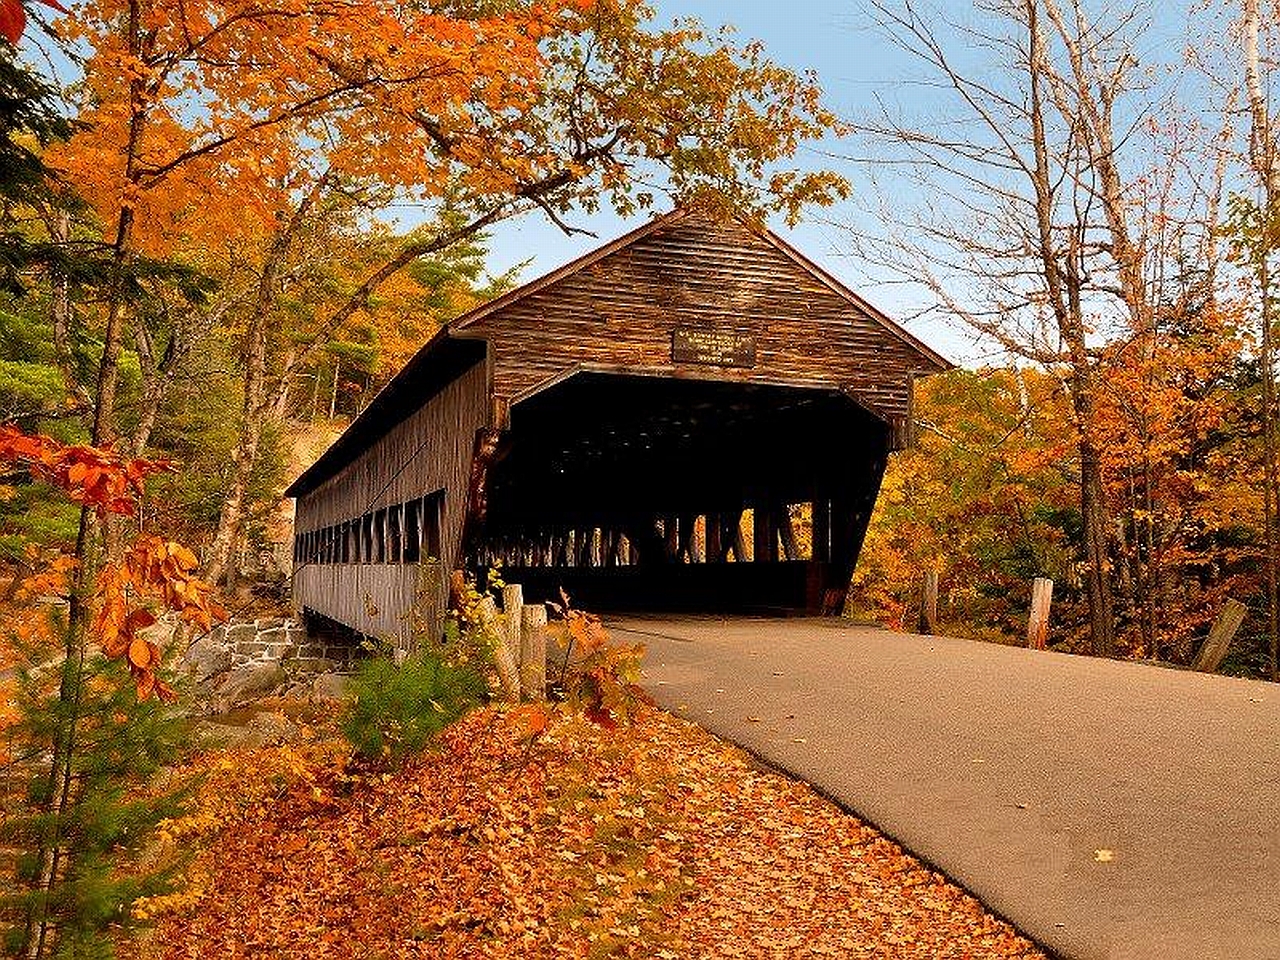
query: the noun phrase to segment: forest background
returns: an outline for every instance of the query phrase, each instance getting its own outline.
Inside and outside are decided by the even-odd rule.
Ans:
[[[1052,641],[1070,649],[1186,663],[1226,596],[1244,600],[1251,612],[1225,670],[1276,676],[1276,412],[1272,355],[1276,181],[1268,94],[1280,16],[1255,2],[1166,6],[1052,2],[851,4],[858,41],[885,44],[913,68],[852,106],[833,104],[815,78],[774,68],[761,48],[632,4],[435,3],[435,33],[406,36],[404,23],[363,4],[336,16],[308,3],[182,8],[95,0],[49,21],[52,34],[29,31],[19,58],[52,81],[44,99],[63,120],[39,130],[9,118],[58,178],[53,189],[8,200],[5,229],[25,253],[9,259],[0,301],[0,418],[68,442],[94,437],[180,468],[151,479],[140,522],[197,547],[206,574],[262,605],[286,599],[289,514],[280,492],[440,324],[516,283],[521,270],[488,268],[507,223],[534,219],[565,235],[691,199],[793,222],[807,203],[828,206],[808,219],[874,282],[907,284],[888,298],[925,338],[941,323],[965,367],[916,383],[916,447],[894,456],[854,582],[853,609],[902,627],[914,623],[921,572],[939,571],[945,631],[988,639],[1017,640],[1035,575],[1056,580]],[[37,482],[8,485],[0,509],[0,551],[15,586],[40,564],[27,545],[74,542],[81,512]],[[769,133],[741,122],[742,104],[763,105]],[[810,145],[796,169],[784,164],[801,143]],[[309,33],[281,25],[311,16]]]

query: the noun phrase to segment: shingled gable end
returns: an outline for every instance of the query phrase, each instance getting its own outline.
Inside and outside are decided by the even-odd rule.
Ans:
[[[837,604],[852,572],[890,450],[902,444],[908,432],[913,378],[947,369],[949,363],[773,234],[738,220],[721,221],[678,209],[454,321],[432,338],[287,493],[297,499],[294,595],[298,607],[365,633],[400,633],[426,557],[438,559],[445,569],[485,566],[499,559],[533,598],[567,587],[586,606],[819,609]]]

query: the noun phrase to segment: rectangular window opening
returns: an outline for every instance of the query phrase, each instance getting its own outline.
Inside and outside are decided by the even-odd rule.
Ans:
[[[388,509],[388,563],[397,564],[402,561],[402,505],[398,504]]]
[[[442,559],[441,531],[444,491],[440,490],[433,493],[423,499],[422,518],[422,548],[427,557],[438,560]]]
[[[385,509],[373,512],[374,563],[387,563],[386,523],[387,512]]]
[[[403,559],[404,563],[419,563],[421,559],[422,538],[421,533],[421,516],[423,501],[419,500],[413,500],[404,504],[404,536]]]

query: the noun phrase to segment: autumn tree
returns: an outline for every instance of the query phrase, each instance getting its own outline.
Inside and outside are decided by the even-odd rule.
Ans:
[[[855,608],[900,628],[911,628],[918,608],[920,570],[938,572],[946,631],[988,639],[1018,635],[1030,579],[1046,575],[1061,584],[1056,599],[1063,634],[1071,636],[1078,589],[1073,588],[1078,521],[1078,488],[1073,475],[1074,445],[1059,427],[1069,415],[1069,400],[1057,376],[1028,365],[971,371],[960,369],[919,381],[914,398],[917,442],[890,460],[854,577],[852,596]]]
[[[1280,205],[1280,172],[1273,112],[1264,89],[1265,63],[1261,52],[1271,32],[1264,25],[1262,0],[1242,0],[1241,47],[1245,90],[1250,121],[1246,162],[1259,200],[1249,204],[1239,197],[1234,234],[1256,286],[1258,310],[1258,354],[1261,385],[1261,423],[1263,463],[1263,534],[1269,643],[1269,668],[1272,681],[1280,682],[1280,662],[1277,657],[1280,630],[1280,547],[1277,543],[1276,516],[1280,482],[1280,454],[1278,450],[1275,378],[1275,342],[1272,264]],[[1279,11],[1271,7],[1265,24],[1270,27]]]
[[[19,955],[34,958],[90,952],[108,925],[122,921],[130,899],[161,888],[142,876],[122,883],[113,879],[113,854],[142,843],[141,826],[158,821],[172,806],[166,801],[124,800],[125,788],[155,771],[179,736],[173,723],[144,705],[151,700],[173,702],[176,693],[161,676],[162,650],[144,631],[157,622],[157,613],[172,612],[182,621],[206,629],[220,612],[206,583],[196,577],[197,558],[182,546],[151,534],[140,534],[117,558],[97,564],[83,531],[75,551],[56,554],[47,567],[24,585],[26,595],[37,599],[30,616],[11,626],[20,654],[25,654],[19,703],[24,706],[15,741],[22,761],[36,764],[31,793],[34,815],[4,825],[26,852],[19,869],[26,891],[4,905],[24,912],[15,930]],[[0,464],[45,480],[97,518],[135,515],[147,477],[167,468],[163,464],[129,458],[92,446],[62,444],[5,427],[0,428]],[[125,666],[133,681],[125,690],[110,677],[121,670]],[[94,578],[87,581],[81,572],[93,561]]]
[[[1099,407],[1113,386],[1104,344],[1129,341],[1133,356],[1152,356],[1179,342],[1169,333],[1201,318],[1213,330],[1216,203],[1221,190],[1223,147],[1197,117],[1180,110],[1168,91],[1146,83],[1135,71],[1134,46],[1142,34],[1134,7],[1111,8],[1095,22],[1085,2],[1022,0],[987,9],[964,26],[918,4],[873,4],[883,30],[920,64],[943,92],[950,123],[925,123],[890,110],[862,124],[872,143],[915,170],[931,203],[886,244],[863,244],[864,252],[924,283],[941,311],[960,319],[997,348],[1058,375],[1071,400],[1070,422],[1079,474],[1080,543],[1093,652],[1112,656],[1116,646],[1117,504],[1108,467],[1109,436]],[[996,58],[983,69],[961,67],[958,39]]]
[[[827,200],[842,189],[836,177],[792,171],[784,163],[799,143],[832,125],[814,82],[768,63],[758,45],[738,46],[689,22],[664,31],[650,28],[648,9],[633,0],[435,6],[428,10],[356,4],[339,8],[298,0],[285,7],[100,2],[77,11],[77,38],[87,46],[85,127],[57,158],[59,168],[93,202],[106,237],[121,260],[235,236],[254,241],[241,354],[246,373],[242,422],[232,479],[208,563],[212,576],[224,570],[237,537],[272,381],[307,363],[405,266],[469,239],[501,218],[535,209],[568,229],[572,209],[608,203],[624,214],[651,204],[650,178],[659,175],[682,200],[712,196],[737,208],[797,211],[804,202]],[[344,190],[426,205],[427,222],[394,245],[317,323],[283,369],[267,374],[285,262],[312,220]],[[102,424],[114,421],[118,359],[127,317],[110,296],[97,321],[103,330]]]
[[[207,628],[215,611],[206,585],[195,576],[196,557],[176,544],[151,535],[139,535],[107,559],[100,546],[111,517],[135,516],[146,479],[166,466],[125,455],[101,443],[67,444],[0,426],[0,460],[7,472],[24,473],[64,492],[80,512],[74,540],[28,588],[34,596],[59,595],[47,622],[23,639],[44,663],[25,675],[23,702],[29,705],[20,742],[29,748],[23,758],[40,764],[33,791],[35,814],[20,837],[28,853],[20,867],[30,892],[20,898],[25,914],[17,930],[21,955],[34,958],[96,950],[94,938],[113,917],[99,911],[96,895],[111,886],[111,852],[134,841],[125,835],[141,821],[118,803],[122,785],[133,772],[146,773],[148,761],[128,756],[134,745],[158,746],[158,739],[132,741],[125,730],[108,730],[112,723],[127,723],[133,705],[152,699],[173,700],[173,691],[159,676],[161,652],[142,632],[162,609]],[[3,156],[25,187],[15,207],[61,213],[74,203],[66,184],[46,167],[48,151],[56,148],[55,137],[68,133],[48,85],[15,58],[12,16],[23,9],[7,2],[3,9],[6,41],[0,50],[6,84]],[[107,304],[107,327],[118,326],[125,306],[135,302],[138,279],[169,269],[146,258],[129,261],[122,245],[77,247],[57,232],[41,238],[6,205],[11,293],[23,295],[31,278],[78,278],[97,287]],[[92,439],[100,442],[109,432],[108,412],[117,373],[109,338],[99,361],[96,391],[88,396]],[[124,663],[136,684],[124,700],[102,695],[100,663]],[[104,755],[120,761],[111,769],[103,769]],[[96,740],[107,754],[84,750]]]

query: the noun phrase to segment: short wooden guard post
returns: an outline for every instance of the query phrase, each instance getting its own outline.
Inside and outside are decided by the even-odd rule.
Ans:
[[[1209,673],[1216,672],[1225,656],[1232,640],[1245,618],[1248,609],[1244,604],[1229,597],[1220,611],[1211,628],[1209,635],[1192,664],[1192,670]]]
[[[520,683],[524,700],[539,701],[545,699],[546,677],[547,625],[547,613],[545,604],[526,604],[521,609],[519,618],[521,624]]]
[[[1044,650],[1046,646],[1049,616],[1053,589],[1053,580],[1039,577],[1033,581],[1031,603],[1027,634],[1027,646],[1032,649]]]
[[[503,624],[502,646],[504,647],[505,657],[514,667],[515,681],[514,699],[518,701],[520,696],[521,630],[522,622],[523,592],[521,584],[505,584],[502,590]]]
[[[918,627],[920,633],[930,635],[936,633],[938,620],[937,613],[938,588],[939,576],[937,570],[927,570],[923,573],[921,596],[921,603]]]
[[[507,619],[499,614],[496,603],[491,596],[486,595],[479,602],[477,613],[484,634],[494,642],[494,654],[495,668],[498,675],[503,702],[518,703],[520,690],[519,685],[518,663],[511,653],[507,639]]]

